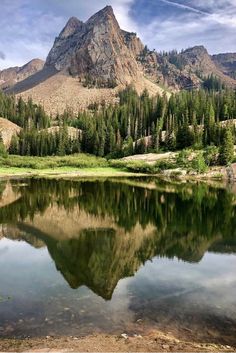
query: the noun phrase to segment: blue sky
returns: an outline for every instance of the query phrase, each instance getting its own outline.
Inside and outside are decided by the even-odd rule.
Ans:
[[[116,16],[122,28],[131,31],[136,31],[144,43],[151,49],[161,50],[180,49],[202,44],[207,47],[210,53],[229,52],[236,52],[236,0],[100,0],[94,1],[86,0],[0,0],[0,69],[17,65],[22,65],[33,58],[45,58],[53,43],[55,37],[62,29],[69,17],[75,16],[84,21],[94,13],[107,5],[112,5]]]

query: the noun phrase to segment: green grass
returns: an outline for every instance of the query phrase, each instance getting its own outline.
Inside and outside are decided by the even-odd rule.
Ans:
[[[125,171],[110,167],[96,168],[85,168],[81,169],[70,167],[64,167],[52,169],[36,169],[26,168],[4,167],[0,167],[0,176],[24,176],[28,175],[37,176],[53,176],[58,175],[56,176],[64,175],[69,174],[67,175],[90,176],[127,176],[134,174]]]
[[[165,170],[172,169],[184,169],[190,172],[195,171],[199,173],[203,172],[200,167],[203,162],[202,151],[198,151],[189,149],[180,152],[177,156],[175,160],[160,160],[153,164],[149,164],[144,161],[139,160],[133,161],[117,159],[118,160],[109,160],[91,155],[85,154],[78,154],[62,157],[56,156],[40,157],[24,156],[10,155],[6,157],[0,157],[0,176],[19,175],[46,175],[75,174],[83,176],[95,176],[103,175],[101,176],[147,174],[152,175],[161,173]],[[195,153],[194,160],[189,159],[192,153]]]
[[[5,158],[1,157],[0,160],[0,168],[4,167],[15,168],[21,168],[41,170],[46,169],[66,168],[70,168],[70,167],[79,169],[86,168],[107,167],[108,163],[106,159],[93,156],[85,154],[78,154],[74,155],[61,157],[57,156],[42,157],[22,156],[10,155]]]
[[[78,154],[62,157],[57,156],[41,157],[24,156],[10,155],[5,158],[0,156],[0,174],[5,175],[30,174],[34,175],[67,173],[92,174],[107,174],[111,175],[119,173],[144,173],[150,174],[154,172],[153,167],[142,161],[130,162],[119,160],[115,160],[107,161],[106,159],[86,154]]]
[[[123,168],[111,165],[105,158],[100,158],[95,156],[84,154],[78,154],[74,155],[61,157],[57,156],[49,157],[18,156],[14,155],[7,156],[6,158],[0,157],[0,176],[19,175],[56,175],[73,174],[95,176],[100,176],[126,175],[131,174],[127,168]]]

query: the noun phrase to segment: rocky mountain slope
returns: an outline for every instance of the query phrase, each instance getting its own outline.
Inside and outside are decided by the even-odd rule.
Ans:
[[[222,54],[214,55],[213,54],[212,59],[217,67],[227,75],[233,78],[234,79],[236,79],[236,53],[224,53],[226,54]]]
[[[14,85],[18,82],[22,81],[31,76],[42,69],[44,65],[44,61],[39,59],[34,59],[29,62],[21,67],[14,67],[6,69],[0,71],[0,88],[5,89],[10,87]]]
[[[144,88],[148,89],[151,94],[164,93],[163,87],[173,90],[199,88],[209,75],[213,75],[225,85],[231,87],[236,87],[236,83],[234,70],[236,66],[236,54],[223,54],[211,56],[203,46],[197,46],[178,53],[174,51],[167,53],[158,53],[149,50],[134,33],[127,32],[121,29],[116,19],[111,6],[107,6],[84,22],[74,17],[70,18],[66,25],[55,40],[54,44],[47,57],[44,67],[39,71],[18,83],[7,92],[20,94],[26,100],[30,95],[36,103],[42,103],[48,113],[55,115],[68,107],[76,112],[87,107],[92,103],[100,103],[104,100],[108,103],[115,103],[117,91],[128,84],[133,84],[140,94]]]
[[[41,71],[21,82],[15,85],[13,89],[7,91],[11,93],[20,93],[26,100],[30,95],[36,103],[43,103],[46,110],[54,115],[58,112],[62,112],[68,106],[75,111],[86,108],[90,104],[95,102],[100,103],[105,100],[108,104],[116,101],[116,97],[118,90],[131,82],[140,93],[147,87],[151,94],[163,93],[163,89],[154,81],[150,80],[144,72],[143,67],[138,59],[144,49],[143,45],[135,33],[131,33],[121,30],[110,5],[103,9],[91,17],[88,21],[84,23],[73,17],[68,22],[55,41],[53,46],[48,55],[44,67]]]
[[[82,22],[75,18],[71,18],[57,38],[46,60],[45,67],[53,66],[59,71],[66,70],[73,76],[77,76],[88,81],[95,81],[96,85],[107,87],[112,87],[118,84],[127,84],[137,77],[139,73],[139,68],[135,57],[140,54],[143,47],[140,41],[136,36],[121,30],[113,12],[112,7],[108,6],[94,15],[85,23]]]
[[[6,148],[9,148],[11,141],[13,135],[18,135],[21,129],[19,126],[6,119],[0,117],[0,135],[4,144]]]
[[[236,87],[236,82],[229,71],[225,70],[223,66],[220,66],[215,57],[224,57],[224,54],[211,57],[204,46],[195,46],[179,53],[173,51],[169,53],[157,54],[157,71],[159,71],[159,79],[165,82],[166,85],[179,89],[186,89],[199,88],[204,80],[209,76],[212,75],[219,79],[224,84],[229,87]]]

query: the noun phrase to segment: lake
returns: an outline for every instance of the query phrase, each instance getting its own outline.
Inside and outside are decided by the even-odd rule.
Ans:
[[[157,329],[172,333],[177,337],[201,341],[236,345],[236,194],[230,186],[226,188],[197,183],[168,182],[147,178],[115,179],[55,180],[29,179],[0,181],[0,337],[71,336],[80,336],[101,332],[117,334],[143,334],[150,330]]]

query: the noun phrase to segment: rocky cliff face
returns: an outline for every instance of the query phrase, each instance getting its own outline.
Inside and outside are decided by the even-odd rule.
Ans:
[[[2,89],[8,88],[14,85],[18,82],[22,81],[41,70],[43,70],[42,69],[44,65],[44,61],[39,59],[34,59],[21,67],[16,67],[10,68],[0,71],[0,88],[4,88]]]
[[[226,75],[230,76],[231,78],[236,79],[236,53],[224,53],[226,54],[222,54],[214,55],[213,54],[212,59],[217,67]]]
[[[19,126],[6,119],[0,117],[0,135],[2,139],[3,143],[7,149],[10,147],[12,137],[14,136],[12,135],[16,135],[20,133],[21,129]]]
[[[136,36],[134,33],[129,33],[121,30],[111,7],[109,5],[91,17],[88,21],[84,23],[75,18],[71,18],[65,27],[55,41],[54,45],[49,54],[46,61],[45,67],[53,66],[59,71],[64,70],[68,71],[72,76],[77,76],[83,79],[90,77],[101,82],[101,85],[106,85],[110,83],[119,84],[124,84],[128,83],[138,75],[139,69],[136,58],[143,48],[141,41]]]
[[[195,46],[179,53],[175,52],[175,51],[161,55],[157,53],[157,59],[158,65],[157,70],[161,75],[159,79],[164,82],[165,82],[167,86],[171,86],[178,89],[186,89],[199,88],[203,80],[212,74],[218,78],[227,86],[232,87],[236,87],[236,81],[225,72],[216,63],[213,57],[210,56],[207,50],[204,46]]]
[[[94,103],[101,104],[104,100],[108,103],[112,104],[117,101],[117,91],[126,85],[132,83],[139,94],[146,88],[151,95],[164,94],[163,85],[172,90],[187,89],[198,89],[206,78],[212,74],[221,80],[224,85],[234,88],[236,87],[236,54],[224,54],[211,57],[203,46],[195,46],[179,53],[175,51],[163,54],[148,50],[142,43],[135,33],[131,33],[121,29],[110,6],[106,7],[94,15],[88,21],[83,22],[74,17],[70,18],[66,25],[56,39],[52,48],[49,53],[44,66],[41,71],[43,63],[33,61],[22,68],[13,68],[0,73],[0,84],[6,87],[18,82],[5,92],[19,94],[26,100],[30,97],[37,103],[42,103],[48,113],[55,116],[58,112],[62,112],[69,106],[75,113],[79,110],[87,109],[89,105]]]

